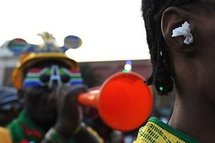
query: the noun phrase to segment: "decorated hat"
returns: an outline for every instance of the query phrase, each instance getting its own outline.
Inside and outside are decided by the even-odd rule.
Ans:
[[[61,84],[82,84],[82,79],[79,71],[79,67],[76,61],[66,56],[65,51],[71,48],[76,48],[80,47],[82,42],[80,38],[76,36],[70,35],[64,38],[64,47],[57,46],[55,39],[49,32],[45,32],[40,34],[39,34],[42,38],[44,42],[42,45],[35,45],[27,43],[24,39],[16,38],[8,42],[7,46],[14,54],[20,56],[19,60],[13,72],[12,76],[12,80],[13,84],[17,89],[29,87],[46,86],[51,86],[54,81],[56,81]],[[43,68],[34,67],[34,65],[38,65],[38,64],[50,62],[51,60],[52,62],[49,67]],[[68,67],[67,69],[59,67],[58,62],[62,63]],[[61,78],[61,74],[64,74],[64,77],[67,77],[67,80]],[[46,74],[46,78],[44,78],[45,76]]]

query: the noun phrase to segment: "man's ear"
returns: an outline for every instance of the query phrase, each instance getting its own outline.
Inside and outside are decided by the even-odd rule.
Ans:
[[[189,44],[186,44],[184,43],[185,37],[183,36],[172,37],[173,31],[175,29],[182,26],[182,24],[186,21],[190,22],[189,21],[189,15],[188,11],[185,10],[178,7],[169,7],[163,12],[161,20],[161,31],[165,41],[168,47],[179,52],[190,52],[192,49]]]

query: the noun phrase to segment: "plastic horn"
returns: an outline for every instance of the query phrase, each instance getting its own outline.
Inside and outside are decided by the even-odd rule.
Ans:
[[[153,104],[153,98],[152,93],[150,87],[145,84],[143,77],[138,74],[134,72],[120,72],[111,76],[104,82],[99,90],[90,91],[90,92],[80,95],[78,99],[81,104],[86,105],[97,108],[99,114],[102,120],[110,127],[117,130],[126,131],[130,131],[136,129],[145,123],[151,113]]]

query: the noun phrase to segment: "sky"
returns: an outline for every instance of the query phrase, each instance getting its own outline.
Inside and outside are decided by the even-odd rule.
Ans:
[[[80,48],[76,49],[71,49],[66,52],[68,56],[79,62],[104,61],[131,60],[136,60],[149,59],[149,54],[146,42],[144,23],[141,14],[141,0],[5,0],[0,2],[1,6],[0,13],[1,22],[0,27],[0,44],[2,44],[6,41],[16,38],[24,38],[28,43],[37,44],[41,44],[41,37],[36,35],[45,31],[51,33],[56,39],[58,45],[61,46],[65,37],[69,35],[74,35],[80,37],[82,40],[82,44]]]

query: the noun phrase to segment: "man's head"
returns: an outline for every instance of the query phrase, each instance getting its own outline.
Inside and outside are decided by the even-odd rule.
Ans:
[[[20,57],[19,61],[13,72],[12,79],[14,85],[19,91],[25,102],[24,110],[27,112],[27,116],[41,127],[48,130],[51,126],[55,123],[57,115],[57,105],[56,101],[57,99],[56,90],[61,87],[66,86],[70,86],[83,85],[83,81],[81,75],[78,63],[74,60],[66,56],[64,52],[69,48],[65,47],[57,47],[54,43],[53,45],[47,44],[47,40],[43,39],[45,44],[41,47],[36,45],[25,45],[24,49],[28,49]],[[74,36],[65,38],[73,47],[81,46],[77,44],[77,40],[80,44],[80,39]]]
[[[13,78],[14,84],[18,89],[23,91],[25,102],[25,109],[30,119],[44,128],[47,129],[55,123],[57,115],[55,97],[54,97],[56,89],[65,85],[74,86],[79,85],[83,85],[83,83],[78,64],[73,60],[69,58],[63,53],[31,53],[20,58],[20,62],[15,69],[13,74]]]
[[[213,27],[211,23],[214,22],[215,14],[214,4],[215,2],[211,1],[201,0],[164,0],[166,1],[158,0],[142,0],[142,9],[147,35],[147,41],[149,46],[153,71],[151,76],[148,80],[149,84],[154,84],[156,89],[160,95],[167,94],[172,91],[174,86],[176,86],[176,90],[183,92],[185,88],[194,85],[193,88],[201,88],[209,76],[207,76],[207,69],[210,69],[207,64],[212,64],[213,59],[214,55],[211,51],[213,47],[212,44],[214,45],[212,38],[214,36],[212,27]],[[188,45],[183,43],[184,36],[172,37],[172,31],[176,28],[180,27],[186,21],[190,24],[191,32],[194,38],[194,42]],[[213,71],[208,70],[209,74],[211,77]],[[195,89],[190,89],[190,91],[195,91]],[[212,67],[210,68],[215,69]]]
[[[163,13],[165,9],[171,6],[177,6],[188,3],[193,0],[167,0],[163,1],[157,0],[142,0],[142,6],[143,16],[147,33],[147,40],[149,47],[151,56],[151,60],[153,67],[153,72],[151,76],[148,80],[149,84],[153,83],[154,84],[157,91],[161,94],[165,94],[172,91],[173,89],[173,82],[172,75],[170,67],[170,58],[168,49],[166,48],[166,44],[163,36],[161,32],[161,18]]]

